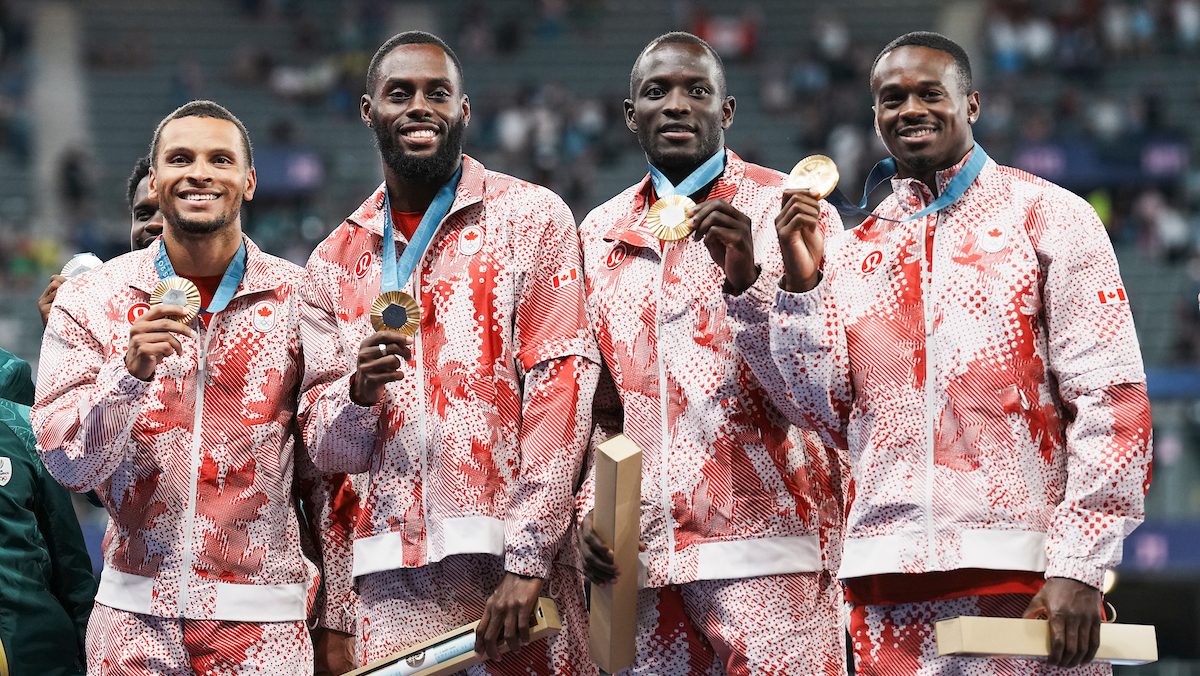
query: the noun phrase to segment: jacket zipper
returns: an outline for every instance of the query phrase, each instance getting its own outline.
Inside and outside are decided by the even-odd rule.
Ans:
[[[930,344],[933,337],[933,309],[936,304],[931,294],[933,283],[933,263],[937,233],[942,223],[943,211],[937,211],[932,236],[923,231],[922,288],[921,295],[923,308],[924,330],[926,426],[927,443],[925,489],[926,551],[926,570],[938,570],[936,563],[935,527],[933,512],[933,498],[935,463],[936,431],[935,388],[934,384],[935,364]]]
[[[180,578],[179,616],[187,616],[190,599],[190,581],[192,577],[195,556],[193,551],[195,519],[202,439],[201,429],[205,387],[207,378],[207,363],[208,342],[212,332],[205,329],[203,319],[197,323],[201,335],[197,342],[198,351],[197,392],[193,420],[193,436],[191,452],[191,464],[188,501],[188,506],[184,516],[185,546],[183,554],[183,572]]]
[[[668,542],[668,583],[675,577],[677,561],[675,529],[671,506],[671,494],[668,482],[668,466],[671,455],[671,442],[669,429],[668,412],[667,376],[662,346],[662,307],[666,252],[664,248],[660,253],[660,260],[658,268],[657,290],[659,298],[656,311],[656,359],[658,366],[660,405],[660,432],[661,436],[659,462],[661,501],[667,528]]]

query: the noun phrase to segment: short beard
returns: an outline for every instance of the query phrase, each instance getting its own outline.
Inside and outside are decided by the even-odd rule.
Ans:
[[[389,129],[379,120],[373,120],[376,143],[385,165],[401,178],[408,181],[431,184],[444,182],[450,178],[461,158],[465,125],[465,121],[461,119],[449,128],[441,146],[431,158],[414,158],[402,149]]]
[[[689,173],[697,168],[714,155],[722,146],[722,131],[719,126],[712,128],[708,136],[704,138],[696,155],[687,157],[675,154],[663,155],[653,144],[654,132],[646,128],[639,128],[637,134],[639,143],[645,152],[650,163],[659,170],[666,172],[672,172],[676,171]]]
[[[204,221],[199,220],[179,219],[172,223],[176,229],[183,233],[190,235],[207,235],[218,231],[225,227],[230,221],[227,216],[223,215],[212,220]]]

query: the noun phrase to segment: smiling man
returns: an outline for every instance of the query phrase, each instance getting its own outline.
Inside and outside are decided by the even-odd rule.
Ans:
[[[756,353],[790,385],[791,405],[833,444],[849,443],[854,488],[840,573],[847,588],[858,673],[1061,673],[1052,667],[1077,667],[1076,673],[1108,673],[1107,665],[1089,664],[1098,646],[1103,571],[1119,563],[1123,538],[1141,522],[1151,460],[1150,413],[1137,338],[1112,247],[1095,212],[1084,200],[1044,180],[992,162],[971,136],[982,109],[963,48],[939,34],[912,32],[883,48],[870,75],[877,130],[895,163],[891,195],[859,227],[831,239],[821,233],[814,194],[789,190],[776,224],[786,272],[769,321],[771,350]],[[1050,662],[937,658],[932,622],[957,615],[1047,618],[1052,636]]]
[[[772,401],[769,385],[754,378],[729,327],[742,315],[766,315],[783,269],[772,222],[781,199],[784,174],[745,162],[723,145],[725,129],[732,124],[736,101],[727,94],[722,61],[706,42],[688,33],[669,33],[649,42],[632,69],[625,119],[646,155],[651,174],[593,211],[581,224],[589,314],[607,368],[597,398],[595,443],[623,430],[643,450],[641,531],[645,585],[638,598],[636,674],[728,673],[844,674],[845,654],[838,585],[832,574],[840,544],[844,467],[840,452],[789,422]],[[587,576],[596,585],[639,570],[615,570],[612,552],[591,528],[592,476],[581,493],[581,548]],[[671,216],[659,205],[690,196],[697,204],[682,203],[694,230],[677,241],[658,234]],[[821,228],[841,229],[837,213],[825,206]],[[745,341],[766,343],[766,325],[744,333]]]
[[[578,236],[571,213],[561,199],[544,188],[488,170],[462,152],[462,136],[471,116],[460,65],[449,46],[429,33],[405,32],[386,41],[371,60],[360,113],[364,124],[375,131],[385,182],[316,249],[308,264],[304,334],[307,362],[301,406],[305,442],[316,465],[323,470],[368,473],[354,535],[353,568],[361,598],[356,647],[360,661],[371,661],[483,617],[475,648],[495,657],[501,643],[518,652],[476,670],[520,669],[522,673],[591,673],[581,586],[572,566],[554,562],[571,524],[572,489],[583,461],[599,359],[586,323]],[[554,596],[565,625],[551,642],[527,646],[529,617],[538,594]]]
[[[96,490],[111,517],[104,550],[105,565],[87,635],[89,672],[131,674],[260,673],[312,673],[312,653],[305,621],[316,568],[302,556],[292,481],[305,457],[293,457],[293,419],[301,373],[299,287],[303,270],[262,252],[242,234],[240,208],[253,197],[256,181],[249,138],[243,124],[221,105],[199,100],[177,109],[159,124],[152,143],[148,194],[157,197],[165,222],[162,239],[64,283],[51,312],[43,343],[33,421],[42,458],[50,474],[73,491]],[[151,305],[162,283],[178,286],[194,285],[198,312],[168,303]]]

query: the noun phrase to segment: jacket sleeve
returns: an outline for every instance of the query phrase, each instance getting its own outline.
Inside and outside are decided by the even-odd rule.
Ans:
[[[131,431],[142,410],[150,385],[128,373],[122,354],[109,355],[103,340],[92,331],[87,322],[97,319],[81,312],[88,302],[82,297],[88,289],[69,283],[62,287],[51,311],[43,338],[35,399],[31,419],[43,463],[55,479],[74,492],[94,490],[110,477],[125,458]]]
[[[505,569],[512,573],[543,578],[548,575],[552,559],[572,520],[574,491],[591,431],[591,407],[600,371],[598,350],[587,322],[583,291],[581,247],[574,219],[560,199],[552,197],[549,220],[534,237],[518,244],[517,258],[526,261],[524,279],[518,291],[514,335],[517,372],[523,384],[520,436],[521,465],[506,517],[505,538]]]
[[[51,591],[74,624],[79,663],[86,664],[85,635],[97,588],[91,562],[69,493],[49,476],[35,459],[38,468],[38,496],[33,501],[38,523],[47,547],[51,565]]]
[[[613,436],[623,433],[624,413],[620,398],[611,374],[606,365],[602,363],[598,383],[593,401],[592,414],[593,426],[581,474],[581,481],[576,494],[576,512],[577,524],[581,524],[583,518],[595,508],[595,479],[594,468],[595,452],[598,446]]]
[[[325,274],[325,265],[315,252],[307,267],[307,279],[301,290],[301,336],[305,362],[305,367],[298,407],[298,416],[302,437],[314,465],[322,472],[359,473],[367,471],[375,454],[381,451],[383,403],[368,407],[359,406],[350,399],[350,380],[357,362],[358,343],[352,344],[342,331],[336,314],[337,310],[328,289],[338,283]]]
[[[1099,218],[1087,202],[1069,194],[1052,200],[1043,197],[1029,214],[1030,235],[1035,239],[1043,281],[1042,301],[1048,344],[1048,371],[1054,376],[1064,410],[1067,479],[1064,498],[1052,515],[1047,542],[1047,577],[1066,577],[1100,588],[1105,569],[1120,563],[1123,539],[1144,519],[1144,499],[1151,477],[1151,418],[1139,346],[1113,249]]]
[[[797,406],[788,380],[773,358],[771,348],[771,310],[780,292],[779,284],[783,276],[783,264],[773,220],[775,213],[762,215],[760,222],[766,222],[755,234],[755,259],[761,267],[759,277],[751,288],[736,296],[725,293],[728,316],[737,351],[746,362],[761,386],[779,410],[794,426],[811,427],[812,410],[807,412]],[[825,202],[821,202],[820,224],[828,242],[842,231],[842,222],[837,211]]]

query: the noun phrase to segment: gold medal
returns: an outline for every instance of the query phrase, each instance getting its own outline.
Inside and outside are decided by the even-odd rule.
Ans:
[[[177,319],[184,324],[189,324],[198,314],[200,310],[201,296],[199,289],[190,280],[179,277],[171,277],[161,281],[151,294],[149,301],[151,306],[162,304],[184,307],[185,313]]]
[[[680,195],[670,195],[658,199],[649,210],[646,220],[646,225],[657,238],[664,241],[674,241],[684,238],[692,232],[693,226],[692,220],[688,212],[697,205],[689,197]]]
[[[828,197],[837,186],[839,179],[839,173],[835,163],[828,156],[816,154],[806,157],[796,164],[788,176],[785,186],[787,190],[808,190],[818,193],[820,200]]]
[[[75,254],[64,266],[60,274],[65,277],[74,277],[85,273],[101,265],[103,261],[93,254],[89,252]]]
[[[420,324],[420,309],[413,297],[401,291],[388,291],[377,296],[372,305],[370,316],[372,324],[376,331],[389,330],[394,330],[409,336],[416,334]]]

